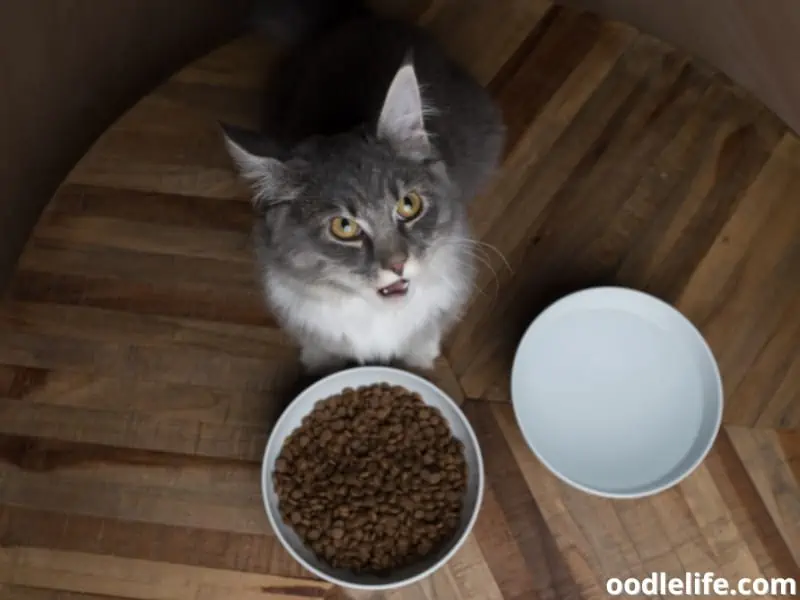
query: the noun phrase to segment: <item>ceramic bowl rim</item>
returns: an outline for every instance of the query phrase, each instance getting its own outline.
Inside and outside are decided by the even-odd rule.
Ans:
[[[708,342],[693,322],[674,306],[655,296],[639,290],[622,286],[598,286],[583,289],[567,294],[552,302],[531,321],[516,347],[509,380],[511,401],[516,423],[529,449],[547,470],[564,483],[585,493],[598,497],[617,500],[649,498],[674,487],[682,482],[698,469],[710,453],[721,431],[725,401],[723,381],[718,363]],[[525,343],[535,332],[536,325],[565,302],[580,296],[610,292],[637,296],[665,308],[679,318],[691,333],[708,361],[714,381],[714,423],[704,444],[702,449],[687,467],[662,483],[637,492],[612,492],[593,488],[571,478],[557,469],[536,449],[536,445],[522,425],[518,407],[519,400],[514,398],[513,385],[515,374],[522,368],[520,350]]]
[[[274,534],[284,548],[303,568],[326,582],[350,589],[369,591],[389,591],[414,584],[428,577],[446,565],[461,548],[473,531],[482,507],[485,484],[484,462],[480,445],[472,426],[460,406],[446,392],[429,380],[409,371],[393,367],[375,366],[356,366],[332,374],[322,378],[303,390],[287,405],[271,431],[261,460],[260,479],[262,501],[269,522]],[[421,386],[430,388],[432,392],[439,394],[451,407],[462,423],[477,458],[478,482],[474,508],[462,531],[449,549],[438,561],[419,573],[405,579],[384,584],[371,585],[342,580],[325,573],[303,559],[284,536],[280,530],[275,512],[268,499],[268,480],[270,479],[272,466],[267,464],[267,458],[274,445],[282,443],[285,438],[279,440],[275,432],[281,429],[281,424],[303,399],[337,378],[357,372],[366,375],[364,385],[380,382],[380,374],[392,373],[414,381]]]

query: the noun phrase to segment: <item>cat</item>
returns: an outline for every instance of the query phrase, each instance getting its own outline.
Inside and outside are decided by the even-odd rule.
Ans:
[[[266,302],[282,326],[299,344],[306,374],[334,371],[346,364],[401,362],[412,368],[430,370],[441,353],[442,339],[461,318],[474,286],[475,268],[467,210],[470,200],[485,190],[500,161],[506,134],[502,114],[487,93],[465,70],[445,55],[430,35],[413,25],[372,15],[358,4],[341,0],[267,0],[260,2],[261,24],[274,36],[290,43],[281,71],[269,88],[270,106],[267,120],[260,132],[222,124],[226,146],[240,177],[252,186],[256,211],[255,242]]]

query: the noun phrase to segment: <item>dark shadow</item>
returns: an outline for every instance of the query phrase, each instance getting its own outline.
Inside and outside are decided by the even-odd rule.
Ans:
[[[509,331],[506,332],[514,342],[513,348],[516,349],[522,337],[535,318],[551,305],[568,295],[593,287],[625,285],[615,281],[612,275],[593,276],[577,272],[566,272],[558,274],[549,281],[538,287],[534,293],[530,295],[528,301],[524,304],[525,308],[516,313],[515,318],[509,324]]]

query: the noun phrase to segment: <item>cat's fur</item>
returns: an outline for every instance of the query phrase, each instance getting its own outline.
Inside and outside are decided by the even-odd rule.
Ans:
[[[265,0],[261,9],[272,32],[295,43],[276,86],[270,88],[271,110],[263,135],[226,126],[226,143],[242,177],[252,184],[259,216],[256,228],[257,249],[267,301],[283,326],[301,344],[303,365],[312,373],[334,368],[350,360],[361,363],[400,360],[413,367],[430,368],[439,354],[442,337],[459,317],[472,291],[474,270],[466,211],[468,202],[485,187],[500,158],[505,131],[501,116],[485,91],[463,70],[447,58],[427,34],[413,26],[368,15],[353,4],[335,0]],[[358,223],[365,234],[355,242],[338,242],[330,232],[331,219],[342,215]],[[421,216],[403,223],[395,212],[397,200],[414,191],[424,200]],[[401,297],[384,297],[377,291],[401,279],[389,266],[403,260],[408,293]]]

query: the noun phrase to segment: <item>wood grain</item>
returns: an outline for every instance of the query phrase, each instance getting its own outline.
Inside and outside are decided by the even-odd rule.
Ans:
[[[282,548],[270,529],[260,500],[259,465],[269,431],[299,384],[297,350],[263,305],[250,249],[251,208],[221,146],[216,120],[252,123],[277,49],[252,36],[239,39],[180,71],[138,103],[100,138],[59,189],[30,237],[0,311],[0,599],[19,600],[113,600],[361,598],[404,600],[583,600],[608,598],[606,579],[710,571],[725,577],[798,577],[800,541],[800,140],[749,95],[679,51],[625,26],[542,1],[396,3],[378,0],[384,10],[418,18],[486,85],[503,109],[510,130],[505,160],[492,188],[471,206],[471,218],[487,259],[468,313],[452,334],[431,378],[460,402],[475,428],[485,457],[487,492],[473,534],[445,568],[418,584],[381,595],[334,589],[305,572]],[[508,372],[518,338],[539,310],[566,292],[601,283],[642,288],[674,304],[699,326],[720,362],[726,389],[725,426],[707,460],[683,483],[647,500],[616,502],[589,496],[565,485],[537,461],[522,439],[509,403]]]
[[[184,565],[177,565],[139,559],[127,559],[114,556],[31,548],[0,549],[0,578],[10,584],[95,594],[114,594],[124,598],[148,600],[172,600],[180,597],[224,600],[233,597],[249,600],[272,598],[276,600],[296,600],[302,598],[322,598],[331,585],[314,581],[268,575],[254,574]]]

